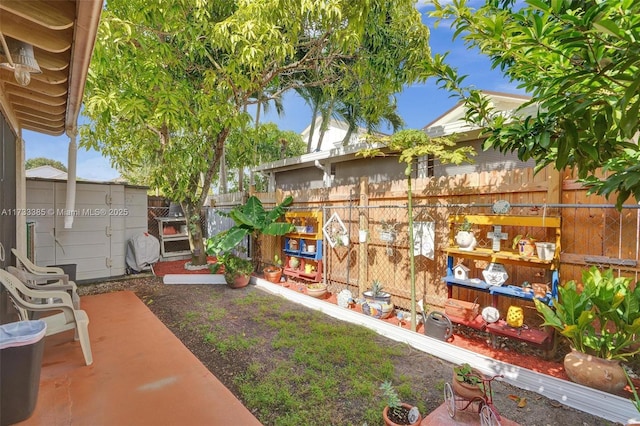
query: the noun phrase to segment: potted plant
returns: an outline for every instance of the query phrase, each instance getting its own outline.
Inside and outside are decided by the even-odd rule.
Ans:
[[[484,375],[477,370],[471,367],[467,362],[458,366],[453,366],[453,377],[452,386],[454,393],[465,399],[471,400],[475,398],[482,398],[485,394],[484,379],[485,379]]]
[[[264,276],[269,282],[276,283],[280,283],[282,275],[282,261],[278,255],[279,254],[274,254],[274,263],[271,265],[267,265],[263,270]]]
[[[321,282],[316,282],[318,283],[310,283],[306,285],[307,289],[307,295],[318,298],[321,298],[325,296],[327,292],[327,285]]]
[[[521,256],[529,257],[534,256],[536,252],[536,247],[535,245],[536,239],[529,235],[518,234],[513,238],[512,245],[512,249],[516,250],[516,248]]]
[[[386,400],[386,405],[383,411],[383,418],[387,426],[402,425],[413,425],[421,422],[422,418],[417,407],[411,405],[406,403],[402,403],[396,391],[389,380],[382,383],[380,387]]]
[[[626,378],[620,362],[627,360],[640,352],[640,348],[635,339],[640,330],[640,286],[636,285],[632,291],[630,278],[622,277],[615,277],[612,268],[602,272],[595,267],[583,271],[582,278],[583,289],[579,291],[576,282],[572,280],[559,287],[559,298],[552,301],[554,309],[534,298],[535,307],[544,319],[543,325],[552,327],[568,340],[572,350],[565,356],[564,363],[565,371],[572,381],[601,390],[614,393],[623,389],[626,383]]]
[[[367,315],[377,318],[387,318],[391,316],[394,310],[394,306],[391,302],[391,294],[383,291],[383,286],[379,280],[374,280],[370,290],[365,291],[363,294],[365,301],[362,305],[362,312]]]
[[[465,217],[462,222],[458,225],[455,240],[461,250],[469,251],[473,251],[477,244],[477,242],[472,229],[473,224],[469,222],[467,218]]]
[[[221,267],[224,267],[224,275],[227,285],[232,288],[241,288],[247,286],[250,280],[251,275],[254,270],[254,266],[251,259],[244,259],[233,253],[225,253],[217,257],[216,263],[215,263],[210,266],[212,273],[219,273]]]

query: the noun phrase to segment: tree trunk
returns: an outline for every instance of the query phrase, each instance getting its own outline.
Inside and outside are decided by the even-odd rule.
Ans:
[[[310,130],[308,139],[307,144],[307,152],[310,153],[311,151],[313,138],[315,131],[315,126],[319,107],[317,103],[315,103],[312,112],[312,118],[310,126]]]
[[[196,212],[196,209],[192,206],[186,204],[182,206],[184,211],[189,235],[189,243],[192,255],[191,260],[192,265],[207,265],[207,255],[204,246],[204,242],[201,221],[200,212]]]

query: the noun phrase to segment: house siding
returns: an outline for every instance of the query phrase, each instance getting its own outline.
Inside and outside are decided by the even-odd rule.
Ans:
[[[487,151],[483,151],[481,145],[482,141],[475,141],[471,142],[461,143],[457,146],[473,146],[477,155],[473,157],[474,162],[471,164],[466,163],[461,165],[443,164],[436,160],[434,167],[434,175],[437,177],[449,177],[457,175],[495,171],[505,171],[526,168],[531,168],[535,166],[535,162],[531,160],[524,162],[518,159],[516,153],[501,153],[500,151],[492,149]]]
[[[368,176],[370,183],[380,183],[404,178],[404,165],[398,163],[397,157],[380,157],[373,160],[362,158],[334,163],[335,171],[331,186],[353,185],[357,184],[362,176]],[[275,174],[276,187],[281,190],[294,191],[323,188],[323,170],[316,167],[311,166],[304,168],[279,172]],[[327,169],[331,169],[331,163],[323,162],[323,166]]]

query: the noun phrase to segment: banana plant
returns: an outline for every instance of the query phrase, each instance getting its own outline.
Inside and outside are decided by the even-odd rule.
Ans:
[[[236,223],[231,228],[218,234],[207,240],[206,248],[208,254],[217,256],[232,251],[247,237],[252,238],[255,249],[254,256],[254,266],[260,261],[261,257],[260,235],[282,236],[294,230],[293,224],[277,221],[285,214],[286,208],[293,203],[293,198],[288,196],[271,210],[266,210],[260,200],[254,196],[250,196],[245,204],[234,207],[227,215]]]

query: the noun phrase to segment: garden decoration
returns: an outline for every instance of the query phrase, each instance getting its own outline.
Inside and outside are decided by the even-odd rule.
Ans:
[[[508,280],[508,275],[504,266],[499,263],[491,262],[487,268],[488,269],[483,270],[482,274],[486,283],[495,286],[501,286]]]
[[[511,209],[511,206],[509,202],[505,200],[498,200],[493,204],[492,208],[492,212],[495,214],[499,214],[504,215],[509,213]]]
[[[397,223],[392,222],[388,222],[383,220],[381,223],[381,227],[379,232],[379,236],[380,240],[384,242],[389,244],[394,242],[396,238],[397,234],[396,227]]]
[[[433,311],[427,315],[424,311],[422,311],[424,326],[424,335],[435,338],[439,340],[446,341],[452,337],[454,328],[452,322],[445,313]]]
[[[339,216],[335,211],[324,225],[323,230],[329,244],[333,248],[339,245],[345,245],[343,236],[347,236],[347,246],[348,244],[348,230]]]
[[[413,256],[419,256],[421,255],[433,261],[435,254],[435,221],[431,220],[431,221],[418,222],[417,220],[414,224],[413,239],[414,239],[413,252]]]
[[[472,230],[472,225],[465,216],[462,223],[458,226],[457,231],[455,238],[455,242],[459,245],[460,250],[469,251],[473,251],[477,245],[477,242]]]
[[[512,244],[512,248],[518,250],[518,252],[521,256],[530,257],[535,255],[535,240],[532,236],[519,234],[514,237]]]
[[[488,233],[487,237],[492,240],[492,251],[497,252],[501,250],[501,240],[505,240],[508,238],[508,234],[502,232],[502,225],[493,225],[493,231]]]
[[[499,426],[501,417],[493,403],[493,392],[490,384],[495,380],[504,376],[498,375],[489,378],[485,376],[477,370],[472,368],[468,363],[453,367],[453,379],[451,383],[445,383],[444,394],[445,403],[450,417],[454,418],[457,410],[467,411],[468,410],[475,410],[480,415],[480,424],[483,426]]]
[[[337,298],[337,302],[338,306],[345,308],[348,308],[353,301],[354,301],[353,296],[350,290],[346,289],[343,289],[343,290],[339,292]]]
[[[387,403],[383,411],[383,418],[387,426],[404,425],[414,425],[421,422],[422,418],[417,407],[410,405],[406,403],[402,403],[396,391],[393,387],[390,381],[385,381],[380,386]]]
[[[554,309],[534,298],[535,307],[544,319],[543,325],[552,327],[569,341],[572,351],[565,356],[564,363],[565,371],[572,381],[608,392],[616,393],[624,387],[627,381],[619,361],[626,361],[640,353],[640,348],[637,344],[636,337],[640,331],[640,287],[637,283],[632,290],[630,277],[615,277],[612,268],[601,272],[595,266],[582,272],[582,291],[578,291],[578,284],[573,280],[558,288],[560,297],[553,301]]]

